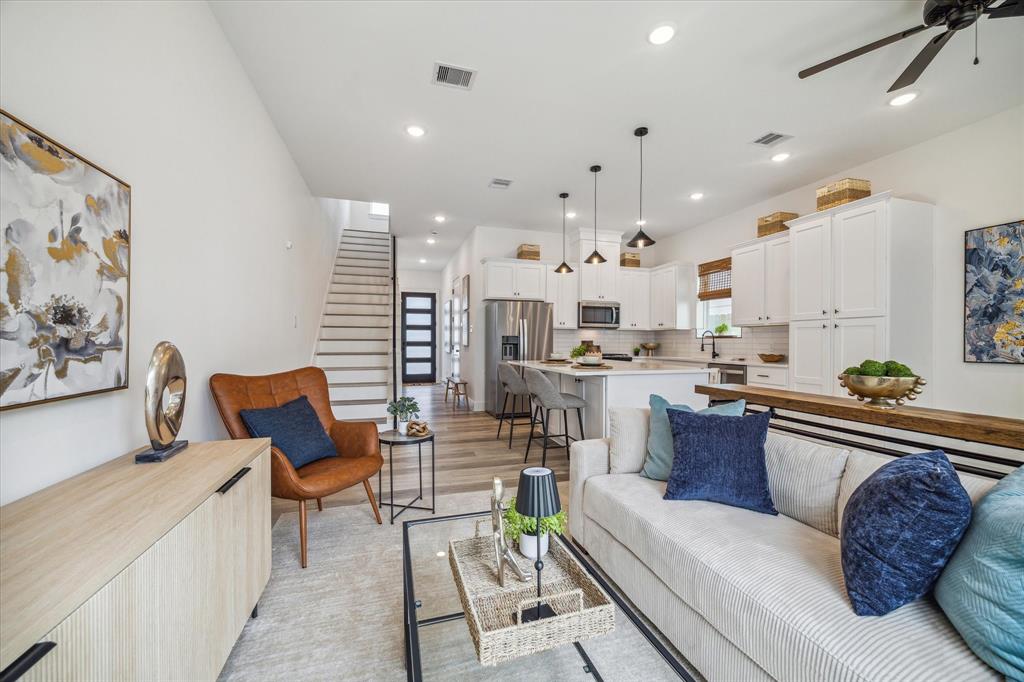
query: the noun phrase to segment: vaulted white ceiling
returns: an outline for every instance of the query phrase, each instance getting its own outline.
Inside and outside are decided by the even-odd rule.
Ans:
[[[937,29],[933,29],[802,81],[796,72],[845,51],[921,23],[922,1],[852,0],[722,2],[211,2],[212,7],[315,196],[389,202],[393,232],[422,250],[405,249],[399,266],[439,269],[475,225],[560,230],[559,191],[570,192],[571,226],[593,224],[591,163],[605,166],[599,181],[599,228],[633,232],[637,209],[638,150],[633,128],[646,124],[645,229],[658,239],[865,161],[893,152],[1024,102],[1024,18],[980,21],[980,66],[973,66],[973,28],[954,36],[914,87],[919,99],[904,108],[889,107],[886,90]],[[438,61],[478,70],[473,90],[463,91],[431,84],[432,65]],[[645,40],[650,29],[667,20],[679,28],[674,40],[660,47]],[[768,151],[750,143],[768,130],[794,135],[792,140]],[[494,176],[513,180],[508,191],[487,188]],[[422,125],[428,134],[415,140],[404,132],[408,124]],[[770,162],[769,156],[782,149],[792,155],[784,164]],[[433,229],[440,233],[436,246],[424,241]],[[431,220],[439,212],[449,218],[442,226]],[[688,198],[696,190],[706,195],[699,203]]]

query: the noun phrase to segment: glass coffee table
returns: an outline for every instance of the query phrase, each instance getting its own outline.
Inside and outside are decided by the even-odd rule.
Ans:
[[[651,682],[684,680],[694,682],[690,666],[647,625],[644,619],[582,552],[566,538],[561,538],[565,546],[615,603],[615,629],[608,634],[491,666],[483,666],[478,662],[448,558],[449,540],[469,538],[478,535],[490,535],[490,515],[488,511],[410,520],[403,523],[403,594],[405,657],[408,680],[514,680],[641,680]],[[534,573],[529,561],[520,560],[520,565]],[[506,580],[517,580],[508,570]]]

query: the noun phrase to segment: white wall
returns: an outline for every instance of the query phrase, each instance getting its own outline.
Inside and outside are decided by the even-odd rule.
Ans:
[[[5,109],[133,185],[129,390],[12,410],[0,414],[0,502],[7,502],[148,443],[142,411],[145,373],[152,347],[163,339],[177,344],[185,359],[190,381],[182,437],[196,441],[227,437],[208,392],[207,379],[215,371],[261,374],[308,364],[337,237],[303,180],[206,3],[50,3],[4,2],[0,7],[0,75]]]
[[[1024,219],[1024,107],[1018,107],[885,157],[869,162],[741,210],[664,240],[648,251],[660,262],[685,260],[699,263],[728,255],[731,245],[756,237],[756,217],[780,210],[808,213],[815,211],[815,188],[844,176],[871,179],[873,191],[893,190],[897,196],[935,204],[933,281],[922,285],[922,292],[931,291],[935,313],[933,328],[934,376],[928,377],[933,407],[1012,417],[1024,417],[1024,366],[969,364],[963,362],[963,242],[965,230]]]
[[[381,232],[389,232],[389,219],[371,216],[370,212],[372,203],[368,202],[349,200],[344,200],[349,206],[349,223],[345,226],[357,230]]]

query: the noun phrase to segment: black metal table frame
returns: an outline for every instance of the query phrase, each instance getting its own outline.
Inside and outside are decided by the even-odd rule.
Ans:
[[[486,517],[491,515],[490,510],[437,517],[403,521],[403,608],[404,650],[408,682],[423,682],[418,628],[465,618],[463,611],[419,620],[415,611],[423,605],[415,596],[409,535],[410,529],[418,525]],[[647,626],[636,612],[600,574],[575,544],[560,534],[559,539],[595,580],[677,675],[686,682],[696,682],[686,669]],[[591,675],[598,682],[603,682],[601,675],[581,644],[574,641],[574,646],[584,664],[583,671]]]
[[[404,443],[394,443],[379,438],[379,443],[388,445],[389,453],[388,457],[389,479],[389,500],[385,502],[382,496],[382,472],[378,469],[378,506],[388,506],[390,514],[390,524],[394,524],[395,519],[408,509],[414,509],[428,511],[436,514],[436,488],[435,484],[436,474],[435,442],[433,432],[430,435],[416,441]],[[416,445],[418,450],[419,494],[406,505],[399,505],[394,502],[394,474],[393,449],[395,445],[403,446]],[[414,505],[418,501],[423,500],[423,465],[422,444],[429,441],[431,445],[430,457],[431,463],[431,503],[430,507]]]

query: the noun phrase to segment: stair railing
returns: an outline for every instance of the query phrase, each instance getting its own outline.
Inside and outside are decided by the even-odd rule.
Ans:
[[[397,303],[397,270],[396,266],[397,260],[397,239],[392,233],[391,238],[391,277],[392,299],[392,371],[393,395],[392,400],[397,401],[399,396],[398,391],[398,346],[399,342],[398,325],[400,312]],[[398,417],[394,414],[392,428],[398,430]]]

